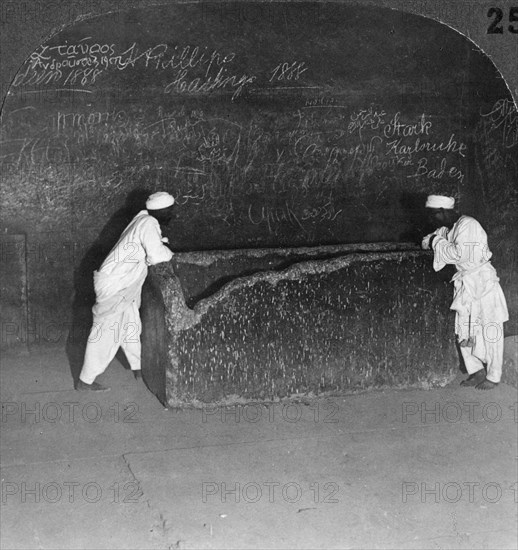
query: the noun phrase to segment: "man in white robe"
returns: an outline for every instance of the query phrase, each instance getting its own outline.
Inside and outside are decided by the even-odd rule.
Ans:
[[[460,384],[466,386],[474,386],[478,389],[485,390],[492,389],[500,382],[502,370],[504,337],[503,324],[509,317],[505,298],[495,270],[490,261],[492,254],[488,247],[487,234],[477,220],[469,216],[461,215],[454,209],[454,198],[430,194],[425,205],[438,228],[435,232],[425,237],[422,242],[422,249],[432,249],[434,253],[433,267],[435,271],[439,271],[447,264],[454,264],[457,270],[452,279],[454,286],[454,298],[450,308],[456,312],[455,329],[460,348],[469,377]]]
[[[142,287],[148,272],[148,266],[168,261],[172,258],[173,253],[164,243],[169,242],[162,236],[160,224],[167,224],[171,221],[174,199],[169,193],[159,192],[151,195],[146,202],[146,209],[139,212],[128,225],[98,271],[94,271],[94,287],[96,295],[96,302],[92,309],[93,313],[93,324],[88,340],[83,364],[76,390],[107,391],[111,389],[95,382],[95,378],[104,372],[121,346],[136,378],[140,378],[141,370],[141,324],[139,312]]]

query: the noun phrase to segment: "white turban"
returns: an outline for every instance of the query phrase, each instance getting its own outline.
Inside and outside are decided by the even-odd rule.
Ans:
[[[441,209],[439,208],[448,209],[453,209],[455,204],[455,199],[451,197],[444,196],[438,195],[429,195],[426,202],[425,207],[428,208]]]
[[[146,209],[150,210],[154,210],[163,209],[173,205],[175,201],[173,196],[166,192],[157,192],[151,195],[150,195],[146,202]]]

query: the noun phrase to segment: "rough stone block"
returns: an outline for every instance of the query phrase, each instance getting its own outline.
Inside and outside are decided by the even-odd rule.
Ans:
[[[448,280],[433,272],[429,252],[408,251],[353,253],[330,259],[317,259],[296,263],[280,271],[263,271],[235,278],[189,308],[186,304],[181,282],[173,270],[173,264],[162,264],[151,269],[143,293],[143,373],[147,384],[162,402],[172,406],[228,403],[251,400],[271,400],[302,395],[337,394],[386,387],[431,387],[445,385],[458,374],[459,361],[454,342],[454,315],[449,309],[453,292]]]
[[[510,337],[506,337],[504,340],[504,356],[502,376],[502,382],[518,388],[518,334]]]
[[[267,249],[240,249],[221,251],[207,251],[176,254],[173,260],[174,271],[180,280],[187,305],[191,307],[198,301],[213,294],[225,284],[237,278],[263,271],[285,269],[296,263],[311,260],[326,260],[352,253],[388,251],[416,250],[416,245],[412,243],[365,243],[361,244],[347,244],[312,247],[281,248]]]

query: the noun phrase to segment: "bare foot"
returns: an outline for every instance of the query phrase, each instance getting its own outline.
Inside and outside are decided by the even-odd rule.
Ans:
[[[481,390],[489,390],[494,388],[499,384],[490,381],[486,379],[481,382],[477,385],[476,384],[476,389]]]
[[[485,371],[486,370],[482,369],[470,375],[467,379],[462,381],[460,385],[465,387],[468,386],[477,386],[477,385],[485,380]]]

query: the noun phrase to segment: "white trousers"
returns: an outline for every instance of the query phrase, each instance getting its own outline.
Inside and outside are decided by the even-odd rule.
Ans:
[[[486,377],[490,382],[499,383],[501,378],[503,361],[504,341],[503,323],[492,322],[491,326],[491,330],[483,331],[476,335],[477,341],[475,348],[467,347],[460,347],[461,351],[468,374],[472,374],[482,369],[485,362],[487,370]]]
[[[121,346],[133,371],[141,370],[141,324],[138,307],[135,301],[119,315],[112,316],[107,319],[98,319],[94,314],[93,325],[88,340],[82,369],[79,379],[90,385],[96,377],[103,373],[115,356]]]

